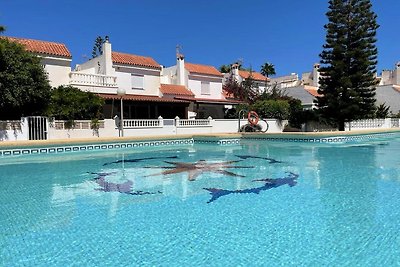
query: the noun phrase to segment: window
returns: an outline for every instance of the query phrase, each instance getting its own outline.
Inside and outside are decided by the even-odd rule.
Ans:
[[[210,82],[201,82],[201,94],[204,95],[210,95]]]
[[[132,89],[136,89],[143,90],[144,88],[144,77],[145,76],[141,75],[132,74],[131,77],[131,85]]]

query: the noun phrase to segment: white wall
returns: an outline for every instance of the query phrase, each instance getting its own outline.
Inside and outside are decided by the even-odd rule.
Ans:
[[[41,58],[41,64],[44,65],[45,71],[48,75],[49,82],[52,87],[57,87],[61,85],[68,85],[69,83],[69,74],[71,71],[71,59],[57,58],[48,57],[44,58]]]
[[[148,95],[155,96],[159,96],[159,90],[161,82],[160,74],[160,70],[156,69],[148,69],[132,67],[128,67],[116,66],[116,72],[118,87],[125,89],[127,94]],[[131,78],[131,74],[144,75],[144,90],[136,89],[132,89]],[[115,93],[115,88],[114,91]]]
[[[234,119],[221,119],[219,120],[211,120],[211,124],[208,126],[186,126],[176,127],[172,125],[171,126],[167,126],[151,128],[128,128],[124,129],[124,137],[131,137],[165,135],[200,134],[225,133],[234,133],[238,132],[238,120]],[[115,127],[115,123],[113,119],[104,119],[104,128],[99,128],[98,135],[91,129],[83,129],[57,130],[54,128],[49,128],[49,133],[48,135],[49,139],[70,139],[77,138],[81,139],[84,138],[107,137],[119,137],[119,130]],[[272,119],[267,120],[269,127],[267,133],[280,133],[287,123],[287,120],[280,123]],[[241,126],[248,124],[247,119],[243,119],[241,122]]]
[[[220,78],[208,77],[202,77],[190,75],[188,79],[188,88],[194,93],[196,98],[218,99],[222,99],[222,77]],[[210,94],[201,94],[201,84],[202,80],[204,82],[209,82],[210,84]]]
[[[177,67],[175,66],[170,66],[172,67],[164,68],[163,69],[161,75],[161,83],[166,84],[177,84]]]
[[[23,141],[28,140],[28,123],[26,119],[27,118],[21,118],[21,121],[1,121],[0,124],[0,141]]]
[[[58,130],[53,127],[48,127],[48,140],[59,139],[82,139],[86,138],[105,137],[118,137],[118,129],[116,129],[114,119],[104,119],[104,128],[100,128],[98,131],[98,135],[93,129],[72,129]]]
[[[102,66],[104,65],[104,55],[102,55],[98,56],[98,57],[90,59],[87,61],[81,64],[77,65],[77,71],[84,73],[91,74],[99,74],[99,63],[100,65],[100,71]]]

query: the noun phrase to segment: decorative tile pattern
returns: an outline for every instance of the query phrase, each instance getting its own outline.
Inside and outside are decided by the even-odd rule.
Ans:
[[[396,133],[381,133],[377,134],[360,135],[346,136],[316,137],[289,137],[269,136],[245,136],[240,139],[220,139],[216,138],[204,139],[195,139],[191,138],[185,139],[139,141],[126,143],[92,144],[88,144],[65,146],[46,147],[34,148],[0,148],[0,157],[5,156],[37,154],[48,154],[94,150],[104,150],[130,148],[145,147],[157,147],[181,145],[206,144],[225,146],[240,145],[243,140],[255,140],[270,141],[285,142],[306,143],[329,144],[333,144],[354,143],[391,137],[396,136]]]
[[[199,140],[194,140],[194,143],[197,144],[211,144],[224,146],[233,145],[240,145],[240,139],[211,139],[209,140],[201,139]]]
[[[0,156],[24,155],[35,154],[49,154],[71,152],[76,152],[90,150],[101,150],[120,149],[124,148],[147,147],[161,147],[165,146],[186,145],[194,145],[194,139],[178,139],[176,140],[167,140],[159,141],[161,140],[153,141],[141,141],[126,143],[95,144],[87,144],[67,146],[46,147],[38,148],[18,148],[0,149]]]
[[[378,140],[384,138],[393,137],[396,133],[384,133],[380,134],[359,135],[349,136],[342,136],[320,137],[314,137],[316,138],[308,137],[301,138],[291,137],[265,137],[253,136],[255,137],[249,136],[244,137],[241,139],[248,140],[258,140],[271,141],[286,142],[309,143],[333,144],[353,143],[371,140]]]

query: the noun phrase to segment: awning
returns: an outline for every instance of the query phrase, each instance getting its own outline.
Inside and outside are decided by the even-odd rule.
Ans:
[[[203,98],[185,97],[175,97],[176,100],[183,100],[197,103],[212,104],[216,104],[233,105],[242,104],[245,102],[237,100],[221,99],[211,99]]]
[[[122,99],[125,101],[149,102],[173,103],[185,103],[187,104],[191,102],[189,100],[181,99],[166,98],[155,96],[135,95],[133,95],[127,94],[122,97]],[[109,94],[97,93],[100,97],[106,100],[120,100],[122,96],[120,96],[116,94]]]

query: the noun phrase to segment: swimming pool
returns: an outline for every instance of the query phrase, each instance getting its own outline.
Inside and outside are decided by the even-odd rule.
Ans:
[[[395,266],[400,264],[400,237],[398,227],[400,219],[400,137],[396,135],[389,138],[367,142],[329,145],[243,140],[238,144],[219,146],[212,144],[194,144],[165,147],[67,153],[50,155],[37,155],[2,157],[0,163],[0,266],[323,266]]]

